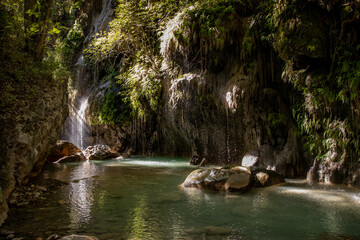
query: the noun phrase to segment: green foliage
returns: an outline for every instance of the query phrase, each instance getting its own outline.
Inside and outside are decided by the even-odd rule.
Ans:
[[[271,45],[278,51],[279,55],[285,62],[282,78],[293,86],[293,91],[290,98],[292,113],[307,149],[320,161],[360,160],[359,136],[360,128],[359,120],[360,108],[360,74],[359,70],[360,64],[359,41],[355,45],[356,33],[349,31],[346,36],[352,44],[346,43],[344,32],[350,29],[345,27],[348,22],[355,21],[359,8],[354,1],[341,1],[332,6],[340,11],[332,11],[333,17],[329,18],[325,15],[319,20],[313,12],[314,8],[318,10],[323,6],[316,6],[316,4],[297,0],[280,0],[276,1],[263,1],[258,8],[258,12],[253,18],[255,22],[257,33],[261,40]],[[301,59],[312,60],[319,65],[301,65]],[[333,44],[329,53],[328,38]],[[272,124],[273,117],[269,114],[269,120]]]
[[[114,83],[110,87],[107,91],[104,98],[99,114],[99,124],[105,123],[116,124],[125,124],[130,122],[131,110],[128,102],[121,93],[122,93],[124,86],[120,84]]]
[[[130,103],[133,111],[134,115],[144,116],[145,113],[154,112],[158,112],[160,108],[161,94],[162,86],[160,80],[160,76],[150,69],[146,69],[143,65],[137,64],[134,68],[130,68],[129,71],[118,76],[118,83],[126,85],[126,96]]]
[[[244,6],[243,1],[233,0],[217,0],[215,1],[208,0],[204,1],[197,1],[192,8],[188,8],[182,26],[175,35],[179,43],[185,47],[189,46],[190,63],[193,65],[189,68],[199,68],[203,70],[208,69],[215,69],[222,64],[227,52],[226,48],[224,47],[231,48],[233,53],[236,48],[236,41],[240,36],[244,34],[239,17],[240,16],[235,9],[236,6]]]

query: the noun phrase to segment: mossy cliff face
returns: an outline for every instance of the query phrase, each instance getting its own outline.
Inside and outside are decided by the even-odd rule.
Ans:
[[[108,34],[100,35],[88,52],[94,56],[97,62],[106,63],[105,59],[112,63],[113,71],[104,75],[117,74],[109,80],[105,75],[110,87],[99,97],[94,99],[98,107],[89,113],[94,123],[98,124],[94,136],[102,135],[101,125],[112,125],[103,129],[118,129],[111,136],[121,136],[121,151],[128,149],[131,153],[195,156],[200,160],[204,158],[213,163],[238,163],[252,159],[261,167],[270,168],[290,177],[305,176],[311,165],[325,170],[313,170],[323,176],[313,175],[316,180],[331,179],[345,183],[356,183],[359,158],[359,70],[359,8],[355,1],[290,1],[286,0],[272,1],[192,1],[188,3],[155,2],[150,4],[140,1],[135,7],[122,3]],[[328,166],[339,169],[341,177],[325,177],[330,171]],[[144,15],[135,15],[141,11],[146,12],[148,21],[139,21]],[[157,10],[172,9],[165,17]],[[140,30],[141,34],[130,35]],[[118,92],[115,98],[113,92]]]
[[[226,18],[223,26],[224,32],[218,36],[201,36],[198,31],[201,26],[189,28],[180,25],[183,34],[181,38],[174,36],[169,42],[165,61],[177,65],[182,73],[179,78],[169,78],[164,81],[164,108],[162,114],[162,124],[161,128],[163,139],[160,149],[167,154],[197,155],[201,161],[204,157],[209,162],[226,164],[233,163],[241,163],[244,155],[256,153],[261,160],[257,164],[276,170],[286,176],[291,177],[304,175],[307,163],[303,159],[301,152],[301,145],[296,135],[296,126],[292,118],[289,107],[289,101],[287,93],[291,90],[290,86],[281,81],[280,74],[281,66],[275,52],[268,46],[262,46],[251,32],[251,10],[236,11],[236,4],[229,24]],[[179,60],[179,54],[181,59],[188,59],[190,68],[183,68]],[[190,48],[180,40],[185,38],[194,43]],[[198,22],[198,18],[191,19],[191,12],[188,17],[189,25],[194,26],[191,20]],[[204,51],[201,57],[195,53]],[[207,51],[202,49],[201,45],[206,46]],[[191,62],[200,63],[191,66]]]

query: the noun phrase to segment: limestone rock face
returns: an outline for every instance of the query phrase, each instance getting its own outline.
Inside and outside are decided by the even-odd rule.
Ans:
[[[340,184],[344,183],[356,186],[360,185],[360,163],[353,163],[351,167],[349,164],[344,161],[336,162],[328,162],[322,163],[315,160],[313,165],[310,169],[307,175],[307,181],[310,183],[317,182],[321,182],[335,184]]]
[[[68,157],[77,153],[82,154],[82,151],[76,146],[72,143],[65,140],[58,140],[55,146],[52,150],[47,159],[49,162],[53,162],[57,161],[62,158],[67,157]]]
[[[114,151],[112,151],[110,147],[106,145],[96,145],[92,146],[89,146],[84,152],[85,157],[90,160],[102,160],[114,158],[115,158],[121,155],[120,154]]]
[[[35,94],[24,94],[22,87],[8,94],[12,96],[8,102],[4,101],[1,102],[0,126],[0,186],[2,189],[4,198],[7,199],[16,186],[27,182],[29,177],[37,175],[46,161],[51,148],[55,145],[68,112],[66,90],[67,85],[66,80],[62,83],[44,79],[42,85],[32,85],[32,90]],[[1,208],[0,215],[2,216],[5,208]],[[13,88],[18,88],[14,84]]]

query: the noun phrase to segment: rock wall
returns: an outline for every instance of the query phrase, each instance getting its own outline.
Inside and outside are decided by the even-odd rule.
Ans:
[[[185,11],[177,13],[168,23],[160,44],[163,61],[161,72],[162,95],[160,111],[156,113],[147,113],[141,118],[133,118],[131,124],[119,126],[104,124],[92,126],[91,141],[109,145],[121,152],[137,154],[147,154],[168,155],[204,158],[210,163],[225,164],[241,163],[244,156],[249,153],[261,152],[257,165],[277,171],[287,177],[304,176],[308,166],[302,155],[301,143],[296,135],[296,127],[289,108],[289,93],[292,87],[281,80],[282,62],[272,47],[259,42],[254,36],[249,34],[251,11],[246,8],[236,7],[231,23],[226,22],[224,41],[221,47],[212,39],[201,39],[196,19],[189,19]],[[90,103],[89,116],[100,108],[110,84],[103,84],[94,88]],[[185,17],[194,27],[189,30],[184,24]],[[181,38],[189,41],[180,41],[179,32],[184,36]],[[212,49],[203,52],[203,48]],[[251,44],[250,49],[244,45]]]
[[[12,97],[13,101],[7,107],[3,108],[0,117],[0,153],[1,157],[0,162],[0,186],[5,200],[14,189],[16,185],[26,183],[30,177],[36,175],[41,169],[46,160],[47,155],[56,142],[67,114],[67,106],[66,83],[56,83],[52,80],[47,81],[45,80],[41,86],[33,86],[33,90],[36,94],[29,96],[24,96],[20,86],[19,90],[12,93]],[[5,203],[2,200],[1,204]]]
[[[292,118],[289,103],[289,94],[292,90],[290,85],[283,82],[281,78],[282,62],[271,47],[259,42],[254,35],[248,35],[251,24],[248,11],[242,10],[235,14],[233,22],[234,29],[228,31],[222,47],[216,51],[217,45],[213,43],[211,39],[198,39],[198,33],[193,33],[194,30],[183,31],[187,39],[194,44],[189,47],[173,35],[169,34],[170,39],[163,39],[165,49],[162,49],[167,66],[177,66],[181,74],[172,72],[172,68],[167,67],[167,71],[171,73],[164,82],[164,92],[162,101],[164,106],[160,119],[160,150],[161,154],[196,156],[200,159],[206,158],[209,163],[232,164],[241,164],[243,157],[254,152],[259,161],[254,164],[259,167],[275,170],[287,177],[304,176],[309,164],[304,159],[300,142],[296,133],[296,124]],[[203,69],[198,65],[191,66],[191,63],[184,63],[184,59],[193,59],[192,63],[204,61],[211,63],[207,68]],[[203,60],[195,54],[202,51],[199,41],[213,51],[204,52]],[[221,59],[221,64],[216,65],[210,62],[214,59]],[[171,28],[174,32],[184,28],[179,23],[177,28]],[[244,42],[250,43],[252,47],[247,49]]]

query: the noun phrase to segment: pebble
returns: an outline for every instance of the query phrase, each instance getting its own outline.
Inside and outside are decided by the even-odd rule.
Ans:
[[[42,191],[47,191],[47,188],[46,188],[42,186],[38,186],[37,188]]]

